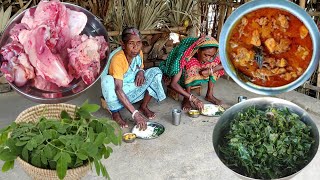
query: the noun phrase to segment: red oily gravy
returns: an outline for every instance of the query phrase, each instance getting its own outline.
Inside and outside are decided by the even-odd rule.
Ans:
[[[227,48],[227,54],[237,71],[249,77],[248,80],[255,84],[266,87],[279,87],[291,83],[300,77],[306,70],[311,60],[313,51],[312,42],[309,31],[299,19],[290,13],[281,9],[271,8],[262,8],[251,12],[242,17],[235,25],[230,33]],[[256,51],[254,50],[254,46],[263,48],[262,54],[257,54],[263,56],[263,65],[260,69],[255,59]]]

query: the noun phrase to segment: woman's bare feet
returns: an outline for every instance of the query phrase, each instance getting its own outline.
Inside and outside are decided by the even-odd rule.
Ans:
[[[117,122],[120,127],[123,128],[127,128],[128,126],[128,125],[122,118],[119,112],[115,112],[113,113],[112,114],[112,119]]]
[[[192,108],[192,106],[188,98],[184,98],[182,102],[182,110],[187,111],[191,110]]]
[[[222,103],[223,102],[219,99],[218,99],[212,95],[206,95],[205,100],[210,102],[216,105],[221,105]]]
[[[147,107],[141,107],[140,105],[139,111],[150,120],[155,118],[156,116],[156,114]]]

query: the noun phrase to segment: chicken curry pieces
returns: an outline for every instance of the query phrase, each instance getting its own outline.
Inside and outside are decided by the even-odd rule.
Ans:
[[[313,51],[312,41],[308,30],[300,20],[289,12],[283,10],[272,8],[262,8],[249,13],[240,19],[231,32],[227,46],[227,53],[237,71],[248,77],[249,81],[255,84],[266,87],[276,87],[285,85],[295,80],[302,75],[307,68],[311,60]]]

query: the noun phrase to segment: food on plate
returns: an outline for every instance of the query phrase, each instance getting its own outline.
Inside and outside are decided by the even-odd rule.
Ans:
[[[100,72],[100,61],[106,58],[105,54],[109,46],[103,36],[89,37],[85,34],[81,34],[87,23],[87,17],[84,13],[75,11],[68,8],[58,0],[51,1],[41,1],[36,8],[31,8],[26,11],[20,23],[15,25],[10,31],[10,41],[0,49],[0,53],[3,57],[3,61],[0,69],[4,74],[7,80],[19,87],[29,84],[39,89],[49,91],[56,91],[62,87],[69,87],[74,80],[81,78],[86,85],[92,84]]]
[[[218,108],[216,106],[212,105],[208,106],[210,105],[204,106],[204,109],[202,111],[202,113],[207,114],[213,114],[218,111]]]
[[[289,12],[280,9],[272,8],[261,8],[247,14],[235,25],[230,34],[227,46],[227,54],[238,73],[247,80],[255,84],[266,87],[279,87],[291,83],[302,75],[308,67],[312,57],[313,51],[313,46],[309,31],[303,23],[303,22]]]
[[[220,106],[212,104],[204,104],[204,108],[201,112],[201,114],[208,116],[218,116],[222,115],[225,110],[222,106]]]
[[[310,162],[309,154],[311,153],[312,147],[315,143],[315,138],[312,136],[311,127],[304,123],[302,117],[285,107],[273,107],[269,106],[264,109],[251,106],[239,112],[236,112],[230,124],[224,129],[224,133],[219,140],[219,153],[222,160],[227,166],[236,172],[251,178],[262,179],[276,179],[288,176],[298,171],[303,167]]]
[[[154,122],[147,122],[147,129],[145,130],[140,130],[138,126],[136,125],[133,127],[132,132],[133,133],[135,134],[137,138],[148,139],[153,139],[159,137],[165,130],[164,126],[158,123]]]

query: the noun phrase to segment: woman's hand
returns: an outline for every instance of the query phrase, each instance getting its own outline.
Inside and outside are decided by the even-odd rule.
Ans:
[[[144,72],[145,71],[140,70],[137,74],[135,80],[135,85],[138,86],[142,86],[145,81]]]
[[[200,112],[204,109],[204,105],[203,102],[196,97],[194,96],[192,96],[191,101],[196,107]]]
[[[143,130],[143,131],[147,129],[147,121],[145,117],[139,112],[138,112],[136,113],[135,113],[134,117],[133,117],[136,123],[136,124],[140,131]]]
[[[201,76],[208,77],[210,74],[210,69],[208,68],[204,69],[203,69],[199,71],[199,73]]]

